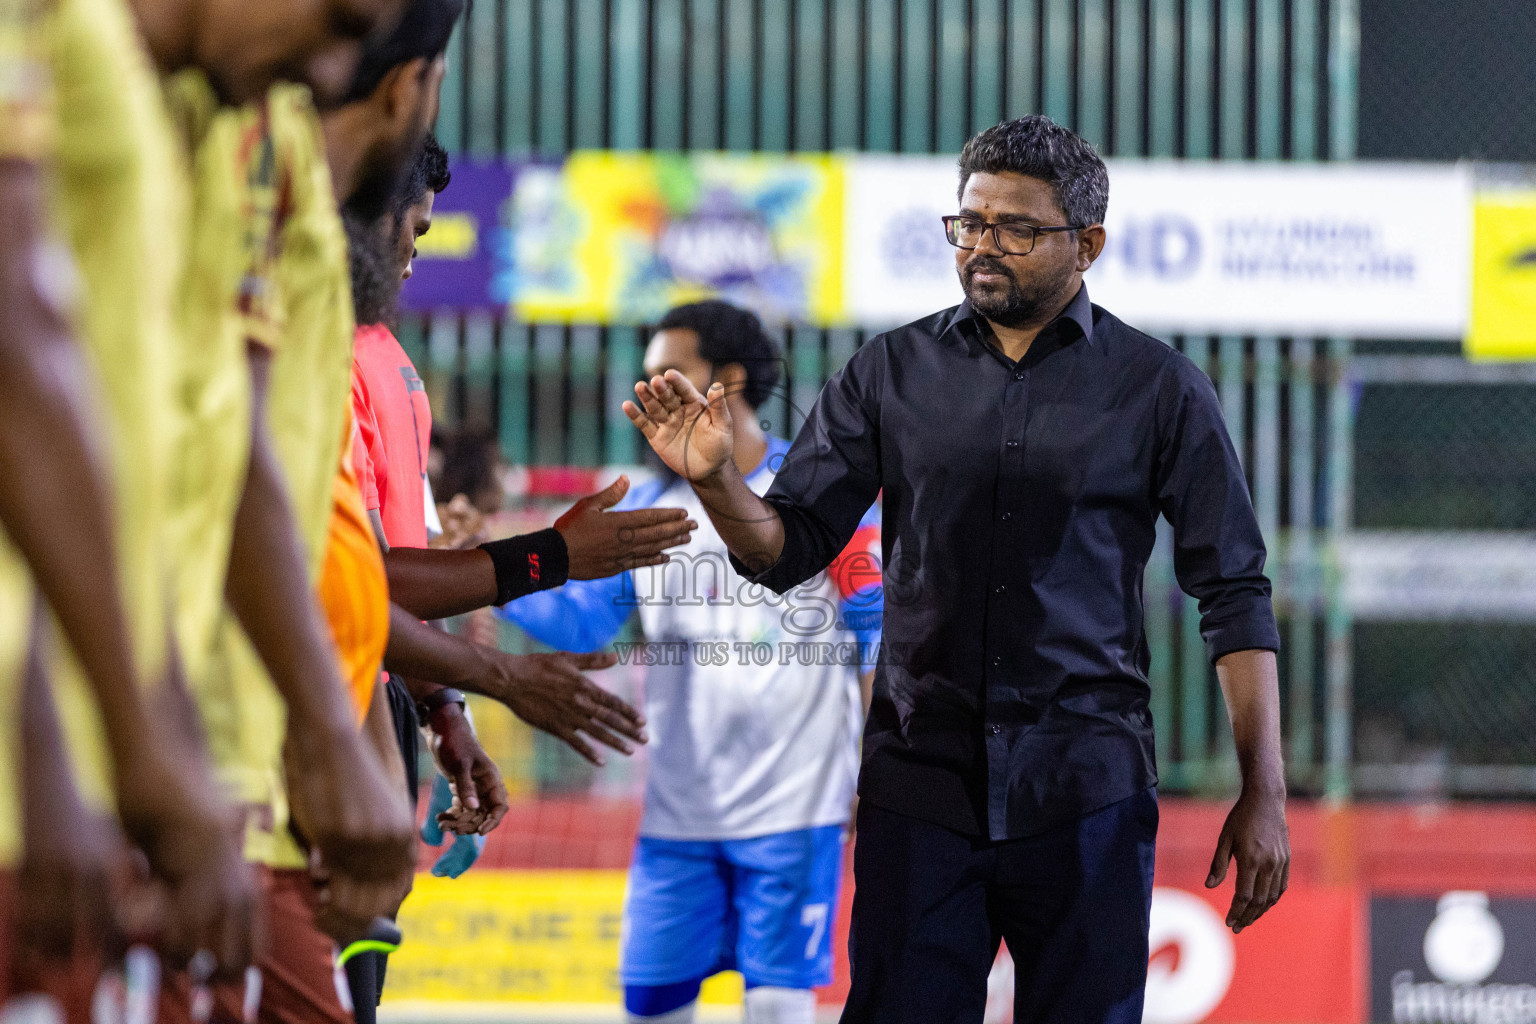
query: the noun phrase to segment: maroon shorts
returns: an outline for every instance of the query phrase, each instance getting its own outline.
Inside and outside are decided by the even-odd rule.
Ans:
[[[335,943],[315,925],[319,893],[305,871],[262,871],[266,908],[267,947],[243,981],[217,982],[194,992],[186,972],[168,972],[162,982],[159,1021],[163,1024],[353,1024],[352,1007],[344,973],[337,965]]]

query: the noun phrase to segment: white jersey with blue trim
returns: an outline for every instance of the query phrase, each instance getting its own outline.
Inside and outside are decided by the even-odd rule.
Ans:
[[[733,570],[724,544],[690,486],[678,480],[637,486],[623,504],[635,507],[682,507],[700,525],[689,545],[673,551],[669,564],[633,570],[617,580],[572,583],[511,602],[503,613],[545,643],[566,649],[590,649],[607,644],[631,611],[638,611],[647,643],[619,650],[621,659],[641,659],[646,667],[643,705],[651,738],[641,835],[665,839],[708,840],[742,839],[847,822],[857,779],[862,712],[858,679],[860,646],[837,585],[827,572],[782,596],[746,581]],[[759,495],[767,490],[789,443],[773,437],[765,460],[745,481]]]

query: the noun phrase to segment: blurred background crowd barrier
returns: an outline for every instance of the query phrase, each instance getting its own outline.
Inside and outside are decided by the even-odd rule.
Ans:
[[[784,344],[784,380],[762,415],[773,432],[792,436],[828,375],[875,333],[960,299],[937,216],[954,211],[954,158],[971,133],[1007,117],[1040,111],[1086,135],[1111,162],[1110,249],[1086,280],[1095,300],[1192,356],[1216,382],[1265,533],[1285,647],[1280,659],[1289,781],[1298,803],[1293,890],[1270,924],[1218,942],[1192,906],[1221,819],[1206,801],[1232,795],[1238,782],[1222,699],[1202,649],[1195,605],[1177,590],[1165,536],[1147,572],[1146,597],[1164,817],[1159,912],[1173,953],[1154,961],[1149,1021],[1536,1020],[1536,784],[1536,364],[1536,211],[1536,77],[1528,73],[1536,20],[1519,0],[1456,4],[1423,0],[477,0],[453,45],[438,134],[456,162],[407,292],[401,339],[422,370],[449,461],[500,456],[498,533],[545,525],[572,500],[641,465],[641,439],[618,409],[637,378],[650,323],[671,303],[717,293],[757,309]],[[425,881],[410,905],[420,959],[403,950],[390,977],[398,1015],[553,1018],[551,1006],[606,1006],[592,1019],[617,1019],[613,946],[645,755],[596,771],[492,707],[477,718],[518,804],[474,873],[454,882]],[[1486,971],[1433,958],[1426,928],[1473,936],[1493,920],[1506,950]],[[456,624],[519,651],[532,641],[485,616]],[[638,700],[644,669],[621,664],[603,682]],[[1476,1016],[1489,1000],[1509,1000],[1509,1017]],[[708,995],[729,1004],[734,990],[725,978]]]

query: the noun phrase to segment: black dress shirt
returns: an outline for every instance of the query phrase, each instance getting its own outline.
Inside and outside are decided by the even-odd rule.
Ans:
[[[1173,524],[1176,578],[1197,603],[1210,659],[1243,649],[1279,649],[1261,538],[1241,467],[1210,380],[1190,359],[1090,304],[1085,287],[1016,364],[994,347],[989,326],[966,303],[872,339],[826,385],[765,496],[784,520],[785,543],[779,562],[752,579],[782,594],[825,569],[850,540],[863,513],[883,490],[884,634],[865,742],[859,793],[872,804],[991,840],[1025,837],[1080,818],[1156,783],[1142,582],[1160,512]]]

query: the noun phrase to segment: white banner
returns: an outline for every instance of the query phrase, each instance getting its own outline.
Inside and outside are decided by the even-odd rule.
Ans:
[[[1133,325],[1154,332],[1340,335],[1360,337],[1461,339],[1469,306],[1472,194],[1471,170],[1453,165],[1361,164],[1337,165],[1111,161],[1106,253],[1085,277],[1093,299]],[[876,326],[906,322],[960,300],[952,256],[937,218],[957,209],[955,160],[947,158],[854,158],[849,160],[845,276],[849,318]]]
[[[1434,621],[1438,620],[1536,622],[1536,535],[1520,532],[1359,531],[1344,538],[1339,555],[1344,577],[1344,598],[1352,616],[1358,620]]]

